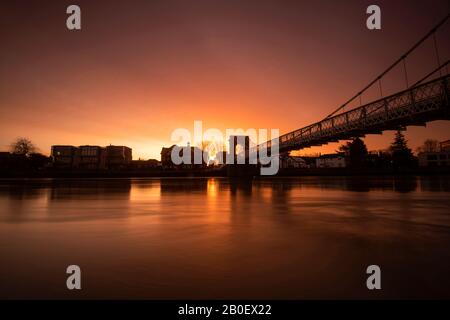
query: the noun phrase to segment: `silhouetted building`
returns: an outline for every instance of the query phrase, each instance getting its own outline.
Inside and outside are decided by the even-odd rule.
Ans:
[[[440,151],[445,151],[449,152],[450,150],[450,140],[445,140],[447,141],[440,142]]]
[[[283,168],[309,168],[309,166],[303,158],[299,156],[280,156],[280,167]]]
[[[108,169],[119,168],[124,168],[130,165],[132,161],[132,149],[128,147],[124,146],[115,146],[111,145],[106,147],[106,165]]]
[[[316,167],[319,168],[343,168],[347,166],[346,161],[345,155],[342,153],[338,153],[336,154],[330,154],[322,155],[316,159]]]
[[[439,152],[421,152],[418,154],[418,158],[419,166],[424,167],[433,167],[446,166],[450,166],[450,151],[443,151]]]
[[[162,149],[160,155],[161,153],[161,163],[163,168],[165,169],[170,168],[174,168],[175,165],[173,163],[171,158],[171,154],[172,150],[175,146],[176,145],[172,145],[172,146],[168,148],[164,147]]]
[[[204,158],[209,159],[207,151],[204,151],[197,147],[187,146],[179,146],[173,145],[168,148],[163,147],[161,151],[161,164],[164,169],[197,169],[202,168],[207,166],[207,162]],[[178,151],[178,156],[183,159],[189,159],[186,164],[183,160],[183,163],[177,164],[172,161],[172,152],[174,148],[178,148],[174,152]],[[200,163],[196,163],[195,159],[200,159]],[[186,153],[190,153],[190,156],[187,156]]]
[[[55,167],[66,168],[70,168],[77,167],[79,158],[77,154],[78,152],[78,148],[73,146],[67,145],[55,145],[51,147],[51,156],[53,163]]]
[[[439,143],[439,149],[433,152],[419,152],[417,157],[418,161],[420,167],[433,167],[450,166],[450,140],[446,140]]]
[[[105,147],[86,145],[77,147],[68,145],[54,145],[51,149],[51,156],[54,167],[61,168],[101,169],[112,168],[126,168],[131,164],[132,158],[132,149],[125,146],[114,146],[112,145]]]
[[[161,162],[155,159],[143,160],[139,160],[132,160],[131,164],[131,168],[135,170],[155,169],[160,168],[161,166]]]
[[[79,163],[78,167],[85,169],[106,169],[106,149],[99,146],[94,146],[86,145],[78,147]]]
[[[28,166],[27,165],[27,159],[26,155],[10,153],[8,152],[0,152],[0,170],[4,171],[7,170],[19,169],[23,169]]]
[[[316,159],[321,155],[314,156],[316,155],[307,155],[305,156],[301,156],[301,157],[305,164],[307,168],[315,168],[316,166]]]
[[[34,170],[40,170],[44,168],[48,168],[51,164],[52,160],[51,157],[46,156],[40,153],[31,153],[28,157],[28,159],[29,167]]]
[[[161,162],[155,159],[151,159],[147,160],[148,165],[150,168],[154,168],[161,167]]]
[[[366,161],[367,167],[374,168],[390,168],[392,165],[392,157],[389,151],[383,150],[377,150],[379,151],[371,150],[373,151],[369,151],[366,157]]]

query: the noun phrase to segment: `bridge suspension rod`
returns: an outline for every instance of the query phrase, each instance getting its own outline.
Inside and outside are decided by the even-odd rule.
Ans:
[[[409,87],[408,75],[407,70],[406,64],[406,60],[405,58],[402,60],[403,62],[404,75],[405,79],[406,89],[410,88]]]
[[[381,79],[378,80],[379,84],[380,96],[382,99],[383,95],[382,86]]]
[[[435,32],[433,35],[433,39],[435,51],[437,62],[438,68],[440,65],[440,59],[438,47],[437,44],[436,35]],[[442,75],[441,69],[440,68],[439,71],[441,77]]]

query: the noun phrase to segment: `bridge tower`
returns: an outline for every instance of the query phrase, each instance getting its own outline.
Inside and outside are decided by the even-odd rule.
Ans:
[[[232,135],[229,139],[229,152],[227,155],[227,173],[228,177],[247,178],[252,177],[257,174],[257,165],[249,163],[250,149],[250,141],[249,136],[237,135]]]

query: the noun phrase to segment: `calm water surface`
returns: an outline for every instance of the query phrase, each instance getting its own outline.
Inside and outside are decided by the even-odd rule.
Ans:
[[[435,177],[370,178],[322,177],[256,179],[252,181],[231,182],[225,178],[54,180],[0,181],[0,298],[147,298],[158,299],[175,298],[386,298],[450,298],[450,176]],[[375,292],[366,290],[366,266],[377,263],[382,268],[382,290]],[[65,268],[73,263],[82,268],[82,291],[67,291]]]

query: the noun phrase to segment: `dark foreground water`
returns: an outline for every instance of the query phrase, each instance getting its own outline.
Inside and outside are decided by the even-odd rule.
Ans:
[[[230,182],[227,178],[194,179],[37,180],[0,182],[0,298],[150,298],[155,299],[178,298],[410,298],[450,298],[450,176],[435,177],[370,178],[320,177],[266,179],[249,182]],[[66,290],[66,267],[72,264],[80,265],[82,272],[82,290],[77,292]],[[382,273],[382,291],[373,292],[366,289],[366,267],[372,264],[380,265]]]

